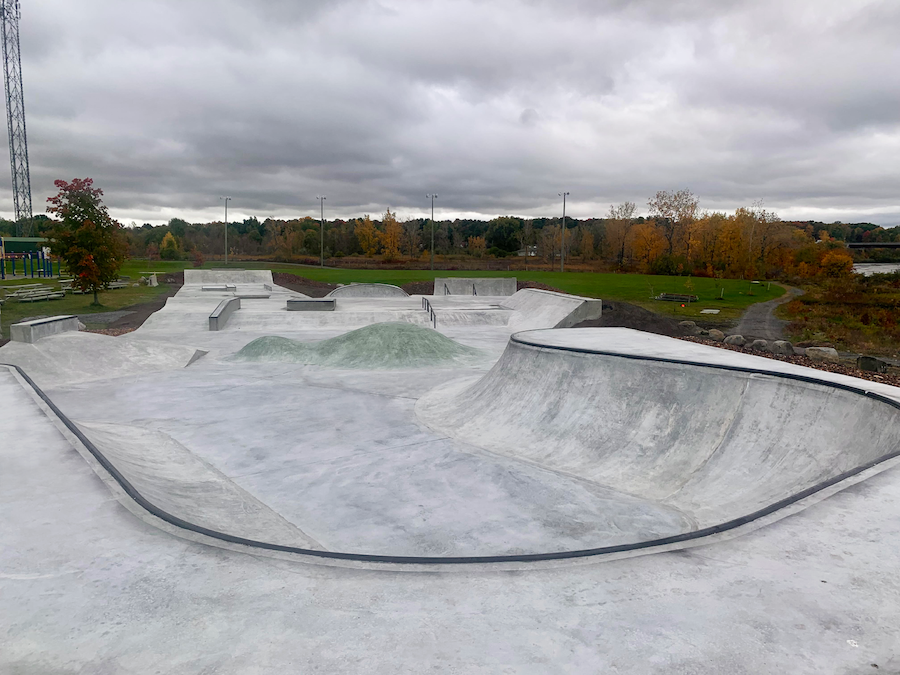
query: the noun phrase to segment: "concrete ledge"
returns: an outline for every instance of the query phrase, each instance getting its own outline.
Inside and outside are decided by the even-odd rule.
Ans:
[[[517,292],[517,282],[515,277],[481,278],[450,277],[452,278],[435,278],[434,285],[434,296],[449,295],[457,295],[506,296],[511,296]]]
[[[292,298],[287,300],[286,311],[334,311],[336,306],[336,300],[333,298]]]
[[[79,319],[73,315],[62,315],[13,324],[10,328],[10,340],[31,344],[44,337],[68,331],[79,331]]]
[[[235,291],[237,287],[233,284],[218,284],[216,285],[203,285],[201,288],[202,291],[215,291],[222,292]]]
[[[221,302],[209,317],[209,331],[218,331],[224,328],[232,313],[241,308],[241,299],[236,297],[226,299]]]

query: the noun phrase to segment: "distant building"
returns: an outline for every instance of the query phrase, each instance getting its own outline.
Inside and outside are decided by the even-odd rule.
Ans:
[[[517,251],[517,256],[524,257],[537,257],[537,245],[528,246]]]

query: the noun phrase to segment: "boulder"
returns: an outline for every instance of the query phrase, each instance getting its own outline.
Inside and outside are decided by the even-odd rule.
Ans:
[[[834,348],[826,347],[808,347],[805,354],[809,359],[816,361],[822,361],[835,363],[839,362],[839,357],[838,353]]]
[[[701,331],[695,322],[686,320],[679,322],[678,326],[680,330],[686,334],[691,335],[700,335]]]
[[[857,359],[857,367],[863,371],[881,373],[886,373],[888,365],[887,362],[881,360],[873,357],[860,355]]]
[[[708,334],[708,337],[713,340],[719,342],[723,341],[725,339],[725,335],[722,331],[715,329],[711,329]]]
[[[770,345],[771,351],[776,354],[792,356],[794,355],[794,349],[791,342],[782,340],[777,340]]]
[[[738,334],[730,335],[724,338],[724,343],[737,346],[743,346],[746,341],[743,336]]]
[[[757,339],[750,342],[749,348],[758,351],[770,351],[770,349],[768,341],[761,339]]]

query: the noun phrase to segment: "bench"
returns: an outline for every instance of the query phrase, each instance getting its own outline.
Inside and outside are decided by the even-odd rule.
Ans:
[[[656,300],[678,302],[695,302],[699,301],[699,297],[695,295],[667,293],[663,293],[655,297]]]

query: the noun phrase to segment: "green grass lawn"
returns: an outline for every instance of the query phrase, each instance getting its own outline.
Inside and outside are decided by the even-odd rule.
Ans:
[[[738,280],[603,273],[533,271],[496,272],[492,271],[453,271],[348,269],[274,263],[239,262],[232,266],[237,269],[270,269],[294,274],[318,281],[333,283],[369,282],[401,285],[408,282],[429,281],[436,277],[495,277],[514,276],[518,279],[543,283],[573,294],[609,300],[630,302],[662,314],[683,318],[725,323],[738,319],[745,309],[752,304],[780,297],[785,291],[780,285],[764,282],[756,284]],[[176,271],[192,266],[189,262],[159,262],[128,261],[127,265],[133,278],[146,271]],[[682,308],[679,303],[655,301],[650,298],[661,293],[697,294],[701,301]],[[720,309],[719,315],[700,315],[701,309]],[[205,263],[204,268],[221,268],[222,262]]]
[[[92,306],[93,294],[74,295],[70,293],[64,298],[53,300],[44,300],[30,303],[11,301],[5,302],[0,309],[0,323],[3,329],[3,336],[8,337],[8,325],[33,317],[73,314],[79,315],[112,311],[153,299],[166,291],[168,287],[162,284],[153,288],[146,286],[122,288],[99,293],[100,307]],[[60,284],[54,279],[32,279],[13,280],[0,281],[0,289],[11,289],[23,284],[40,283],[56,290]],[[135,282],[137,277],[130,275]],[[0,293],[1,298],[6,293]]]

